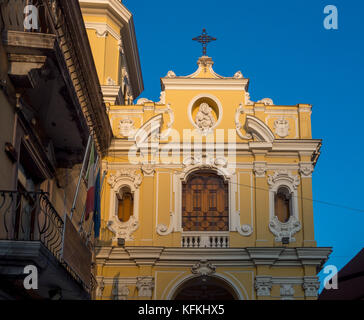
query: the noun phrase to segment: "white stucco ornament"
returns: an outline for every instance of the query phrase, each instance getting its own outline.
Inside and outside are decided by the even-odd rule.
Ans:
[[[260,103],[261,103],[265,105],[266,106],[270,105],[274,105],[274,103],[272,99],[268,98],[265,98],[257,102]]]
[[[210,129],[214,126],[216,122],[213,116],[212,109],[207,103],[202,103],[199,108],[195,121],[197,126],[204,132],[208,131]]]
[[[208,276],[214,274],[216,271],[216,267],[210,263],[206,260],[202,260],[198,263],[196,263],[193,267],[192,265],[191,272],[194,274],[201,276]]]
[[[289,122],[285,119],[282,116],[282,118],[275,120],[274,123],[275,134],[282,138],[284,138],[288,136],[289,132]]]
[[[134,121],[128,118],[126,118],[119,121],[119,134],[125,137],[129,137],[133,136],[136,130],[134,126]]]

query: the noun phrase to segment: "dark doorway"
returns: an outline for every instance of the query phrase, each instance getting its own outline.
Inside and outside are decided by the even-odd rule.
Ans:
[[[174,300],[237,300],[236,295],[233,290],[226,282],[220,279],[213,277],[206,277],[202,276],[200,277],[191,279],[184,283],[178,291],[175,296]]]

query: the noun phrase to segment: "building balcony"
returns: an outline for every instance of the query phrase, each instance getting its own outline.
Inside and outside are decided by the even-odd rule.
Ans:
[[[44,192],[34,192],[0,191],[0,296],[23,299],[32,298],[45,299],[52,298],[51,292],[60,292],[59,296],[65,299],[89,299],[92,288],[93,281],[91,273],[91,263],[86,267],[88,275],[79,271],[70,260],[65,262],[63,249],[68,246],[73,248],[78,257],[84,255],[85,247],[78,246],[83,240],[77,232],[64,232],[64,221],[55,209]],[[38,290],[25,290],[21,283],[25,277],[24,266],[34,265],[38,271]]]
[[[183,232],[182,235],[181,246],[184,248],[229,248],[229,232],[213,232],[205,231],[203,232]]]
[[[4,30],[23,31],[29,31],[39,33],[49,33],[48,20],[42,0],[35,0],[31,1],[27,0],[3,0],[0,4],[0,21],[0,28]],[[24,23],[26,16],[24,13],[25,9],[28,5],[36,6],[37,10],[36,15],[38,19],[36,25],[33,26],[38,28],[32,28],[29,30],[25,29]],[[30,15],[33,12],[29,12]]]

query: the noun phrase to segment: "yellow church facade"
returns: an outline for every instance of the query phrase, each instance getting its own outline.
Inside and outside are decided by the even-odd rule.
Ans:
[[[101,206],[101,233],[96,247],[95,258],[98,287],[94,299],[109,300],[235,299],[239,300],[284,299],[316,299],[319,285],[317,274],[331,252],[330,248],[317,247],[314,235],[312,195],[312,174],[320,153],[321,140],[313,139],[311,133],[311,105],[303,104],[288,106],[276,105],[269,97],[256,102],[250,100],[249,80],[239,71],[229,78],[214,73],[212,59],[205,55],[198,59],[196,72],[186,76],[177,75],[171,70],[162,78],[160,101],[154,102],[144,98],[134,101],[143,89],[140,67],[131,15],[119,1],[100,1],[80,0],[82,10],[114,137],[107,155],[102,160],[103,180]]]

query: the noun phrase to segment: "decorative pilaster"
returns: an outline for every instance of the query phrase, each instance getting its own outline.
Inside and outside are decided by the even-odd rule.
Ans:
[[[128,297],[130,292],[129,288],[125,285],[121,285],[117,283],[116,283],[113,288],[112,291],[113,299],[116,300],[127,300],[127,296]]]
[[[145,276],[147,277],[139,277],[138,276],[136,285],[138,292],[138,297],[150,298],[152,297],[155,284],[154,283],[154,278],[149,276]]]
[[[267,169],[267,163],[263,161],[257,161],[255,162],[254,163],[254,172],[256,177],[259,178],[265,178]]]
[[[257,276],[255,280],[255,286],[257,297],[267,297],[271,296],[272,281],[272,277]]]
[[[300,154],[300,164],[301,185],[301,192],[300,199],[303,215],[302,214],[303,224],[303,237],[304,243],[302,244],[306,247],[316,246],[314,235],[313,203],[311,199],[313,198],[312,191],[312,181],[313,165],[310,159],[312,155],[310,153],[302,152]]]
[[[153,177],[155,173],[155,166],[152,164],[143,164],[141,168],[142,172],[145,177]]]
[[[103,279],[99,280],[97,284],[98,284],[97,286],[96,293],[96,297],[100,299],[100,300],[102,299],[105,286]]]
[[[300,173],[302,178],[312,178],[312,174],[314,170],[313,164],[310,162],[302,162],[299,164],[300,168]]]
[[[273,242],[267,232],[267,227],[266,227],[269,223],[269,215],[265,214],[269,211],[269,193],[266,191],[267,187],[267,181],[266,177],[267,169],[267,163],[265,160],[265,155],[266,151],[262,150],[255,150],[255,160],[253,169],[255,176],[255,188],[254,192],[255,196],[255,213],[256,235],[256,246],[263,247],[271,245]]]
[[[304,288],[305,293],[305,297],[317,298],[318,296],[318,291],[320,287],[320,282],[319,282],[317,277],[304,277],[303,290]]]
[[[294,294],[295,292],[293,287],[292,284],[282,284],[280,290],[281,300],[294,300]]]

